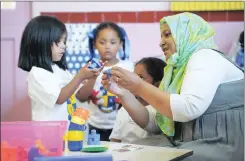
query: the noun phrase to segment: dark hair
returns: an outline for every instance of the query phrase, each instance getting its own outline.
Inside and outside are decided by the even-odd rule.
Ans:
[[[244,51],[244,31],[240,34],[239,38],[239,42],[241,46],[243,51]]]
[[[148,74],[152,77],[154,82],[156,82],[161,81],[164,75],[164,69],[166,66],[167,65],[166,62],[161,59],[153,57],[146,57],[148,58],[144,58],[140,60],[136,63],[136,65],[141,64],[145,65],[145,67],[147,71]]]
[[[18,63],[18,67],[24,70],[29,72],[33,66],[39,67],[47,70],[51,72],[53,72],[52,68],[52,64],[54,63],[64,70],[67,69],[66,59],[64,54],[62,58],[59,62],[53,62],[52,59],[52,54],[51,47],[53,43],[53,42],[58,43],[63,34],[67,34],[67,31],[65,25],[60,21],[57,18],[48,16],[37,16],[30,21],[25,28],[23,33],[22,35],[20,47],[20,53]]]
[[[100,31],[107,28],[113,29],[117,34],[119,38],[122,43],[123,47],[124,57],[121,59],[124,60],[126,59],[125,48],[125,39],[126,33],[123,28],[119,27],[116,23],[110,21],[106,21],[101,23],[94,29],[90,35],[89,40],[89,50],[93,58],[95,54],[94,51],[94,45],[96,40],[98,36]]]

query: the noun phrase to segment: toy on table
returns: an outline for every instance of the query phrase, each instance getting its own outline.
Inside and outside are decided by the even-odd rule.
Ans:
[[[18,157],[17,154],[17,148],[10,147],[7,142],[3,141],[5,142],[1,142],[1,161],[16,161]]]
[[[36,157],[53,156],[57,156],[57,149],[55,148],[56,149],[47,150],[42,144],[41,140],[37,140],[36,143],[29,151],[23,147],[22,146],[14,147],[9,146],[7,142],[2,142],[1,145],[1,161],[23,161],[27,160],[30,161],[34,161],[35,156]]]
[[[34,161],[36,157],[42,157],[49,156],[47,157],[53,156],[57,156],[58,152],[58,149],[57,148],[51,149],[49,150],[44,147],[41,141],[42,140],[36,140],[36,143],[34,147],[30,148],[29,152],[28,153],[28,161]]]
[[[99,59],[95,58],[94,58],[90,61],[91,63],[88,67],[88,68],[93,69],[97,68],[101,68],[103,64],[102,63]]]
[[[93,129],[92,131],[91,129],[91,134],[88,135],[88,140],[87,144],[90,145],[100,145],[100,134],[97,134],[95,129]]]
[[[36,147],[39,151],[40,154],[46,156],[56,156],[57,154],[57,150],[59,149],[53,148],[55,149],[51,149],[49,150],[44,147],[41,141],[42,140],[36,140]]]
[[[69,124],[67,140],[68,144],[68,149],[71,151],[81,151],[83,147],[84,133],[84,132],[86,129],[85,122],[88,118],[88,111],[82,108],[77,108],[73,115],[71,117],[70,126]]]
[[[103,152],[108,150],[108,146],[102,145],[100,145],[100,134],[98,134],[97,135],[96,130],[92,129],[94,130],[91,130],[91,132],[88,136],[88,139],[87,146],[82,149],[83,152],[88,152],[92,153]]]
[[[44,157],[44,155],[41,155],[39,149],[37,147],[33,147],[29,150],[28,155],[28,161],[34,161],[36,157]]]
[[[97,91],[93,90],[91,96],[92,100],[94,104],[98,105],[99,109],[103,112],[105,113],[109,113],[115,110],[116,110],[117,106],[120,102],[119,98],[115,95],[106,90],[103,86],[101,86],[99,91]]]
[[[100,152],[104,152],[108,150],[108,147],[107,147],[103,145],[89,145],[85,147],[82,149],[82,152],[96,153]]]

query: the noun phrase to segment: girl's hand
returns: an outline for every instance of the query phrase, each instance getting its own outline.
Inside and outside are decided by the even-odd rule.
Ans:
[[[80,70],[78,74],[79,74],[82,81],[86,79],[93,79],[97,77],[100,73],[102,69],[103,68],[95,69],[91,69],[87,68],[87,65],[82,68]]]
[[[101,60],[102,67],[101,68],[91,69],[88,68],[88,65],[90,65],[90,62],[85,65],[85,66],[81,68],[78,74],[80,75],[82,81],[86,80],[87,79],[93,79],[97,78],[97,77],[103,69],[104,68],[104,64],[107,62],[103,63]]]

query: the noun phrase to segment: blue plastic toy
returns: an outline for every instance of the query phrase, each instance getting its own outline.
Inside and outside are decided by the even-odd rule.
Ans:
[[[39,149],[35,147],[33,147],[29,150],[28,155],[28,161],[35,161],[35,158],[38,157],[44,157],[44,155],[42,155],[39,153]]]
[[[109,69],[105,71],[106,74],[109,79],[112,75],[111,74],[111,69]]]
[[[95,58],[94,58],[90,61],[91,63],[88,67],[88,68],[93,69],[97,68],[101,68],[102,65],[99,59]]]
[[[46,154],[45,155],[40,153],[39,148],[35,147],[34,147],[30,148],[30,149],[28,153],[28,157],[27,155],[28,159],[28,161],[35,161],[35,157],[36,158],[48,157],[56,155],[58,149],[56,148],[50,149],[48,153]]]
[[[85,129],[86,131],[86,127],[85,125],[83,120],[82,122],[82,119],[76,116],[72,116],[68,130],[68,139],[67,137],[68,145],[68,149],[71,151],[78,151],[82,150],[83,146],[84,134]]]
[[[91,134],[88,135],[88,140],[87,145],[100,145],[100,134],[96,134],[96,130],[92,129],[94,130],[91,130]]]

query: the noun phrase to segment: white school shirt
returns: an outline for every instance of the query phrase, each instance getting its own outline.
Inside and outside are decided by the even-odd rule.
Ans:
[[[109,138],[110,139],[115,138],[113,139],[118,139],[122,141],[122,143],[131,143],[131,142],[136,140],[143,139],[151,135],[151,134],[146,131],[136,124],[132,119],[126,110],[122,107],[118,112],[117,118],[112,132]],[[156,110],[150,105],[149,105],[145,107],[148,111],[152,113],[156,113]]]
[[[243,79],[245,74],[233,64],[226,59],[219,53],[213,50],[209,49],[202,49],[193,54],[190,59],[188,63],[186,68],[186,72],[181,88],[181,94],[170,94],[170,105],[174,121],[183,122],[187,122],[195,119],[199,117],[206,111],[214,97],[214,96],[219,85],[225,83]],[[150,117],[149,123],[145,129],[148,131],[155,132],[159,131],[159,128],[156,123],[155,117],[155,113],[149,112]]]
[[[101,129],[112,129],[114,125],[116,118],[117,114],[117,110],[112,111],[107,113],[101,111],[98,105],[93,104],[92,101],[91,101],[88,108],[89,114],[88,123],[94,127]],[[117,66],[130,71],[133,72],[134,68],[134,63],[128,60],[123,60],[125,61],[120,60],[118,63],[112,66],[105,66],[103,69],[103,71],[104,71],[113,67],[113,66]],[[103,73],[102,71],[99,76],[97,78],[93,89],[96,91],[99,91],[101,86],[103,85],[101,84]]]
[[[28,85],[28,93],[31,100],[32,116],[32,120],[35,121],[55,121],[68,120],[67,104],[66,100],[62,105],[56,104],[56,103],[62,88],[68,84],[73,78],[74,77],[68,70],[64,70],[60,68],[55,64],[56,65],[52,65],[53,73],[42,68],[36,67],[32,67],[31,71],[30,71],[27,79]],[[80,84],[79,89],[81,86]]]

